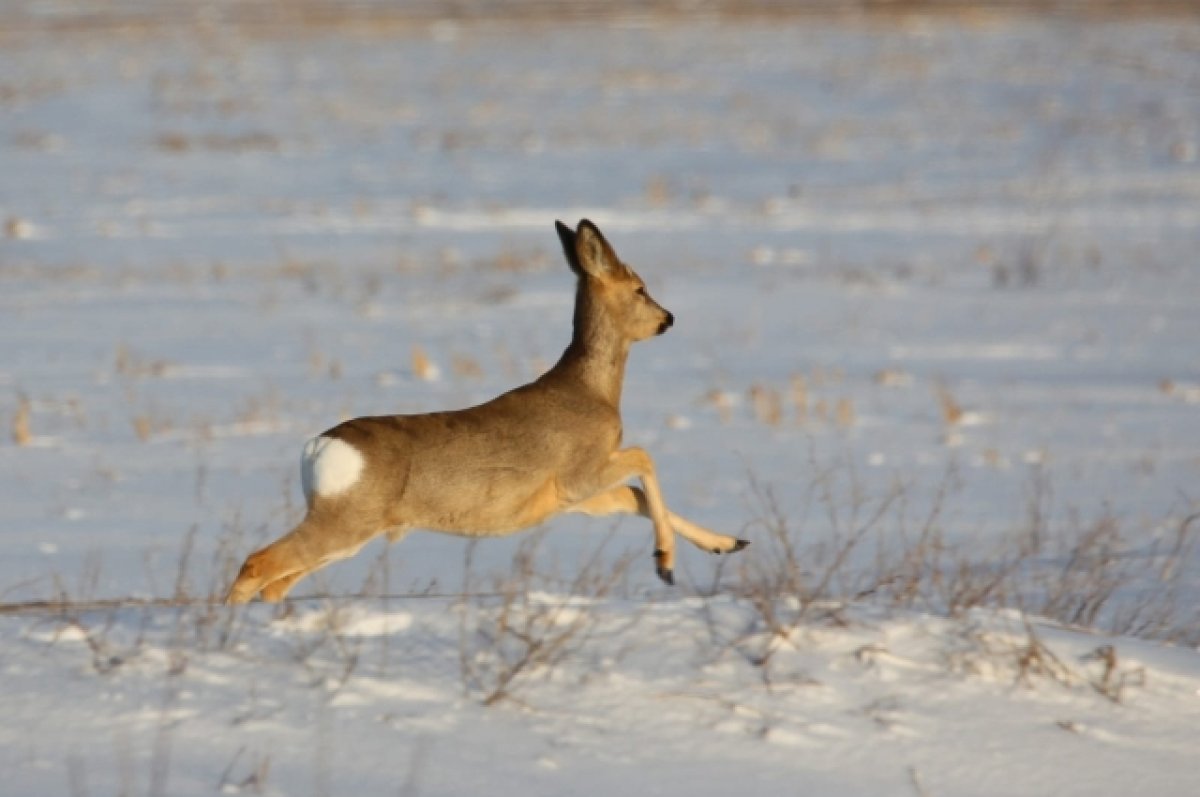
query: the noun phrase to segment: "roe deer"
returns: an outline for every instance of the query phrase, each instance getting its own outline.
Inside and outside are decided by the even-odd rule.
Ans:
[[[505,536],[567,511],[597,515],[635,513],[651,519],[654,527],[656,571],[661,580],[673,585],[674,531],[705,551],[719,554],[741,550],[748,542],[713,532],[667,511],[652,459],[641,447],[621,448],[620,397],[630,344],[666,332],[674,317],[649,296],[641,279],[618,258],[595,224],[583,219],[575,231],[556,222],[567,262],[578,277],[572,339],[558,363],[536,380],[478,406],[455,411],[357,418],[340,424],[309,441],[303,451],[301,474],[308,513],[294,530],[247,558],[226,599],[230,603],[244,603],[260,592],[264,601],[277,602],[303,577],[334,561],[352,556],[374,537],[385,533],[393,542],[414,528],[473,537]],[[623,484],[636,476],[642,489]]]

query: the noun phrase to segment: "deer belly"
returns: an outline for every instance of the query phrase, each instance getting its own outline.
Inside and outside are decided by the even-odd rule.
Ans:
[[[469,536],[502,536],[538,524],[560,511],[562,506],[555,478],[544,478],[531,484],[527,473],[506,471],[488,473],[486,477],[460,481],[451,479],[422,496],[420,512],[413,525],[439,531]]]

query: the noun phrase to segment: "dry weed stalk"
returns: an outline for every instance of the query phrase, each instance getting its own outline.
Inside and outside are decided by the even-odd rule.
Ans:
[[[770,684],[770,659],[803,624],[819,619],[838,619],[845,603],[859,595],[849,558],[876,531],[901,493],[897,488],[875,501],[869,500],[858,482],[853,466],[849,467],[848,508],[843,508],[836,495],[835,469],[818,469],[809,455],[816,474],[806,493],[805,504],[816,502],[825,513],[828,524],[826,538],[803,546],[801,530],[790,524],[771,487],[763,485],[751,473],[750,484],[758,515],[751,524],[759,529],[756,554],[741,562],[734,593],[754,610],[754,623],[731,644],[743,657],[762,670],[764,681]]]
[[[1078,659],[1078,667],[1056,654],[1029,618],[1022,615],[1020,632],[1000,633],[985,631],[967,624],[962,631],[962,647],[947,656],[947,665],[952,671],[973,674],[989,673],[996,677],[1011,677],[1012,684],[1032,688],[1045,681],[1070,689],[1086,686],[1114,703],[1122,703],[1129,688],[1145,686],[1147,676],[1143,667],[1123,668],[1114,645],[1104,644]]]
[[[749,390],[749,396],[756,420],[768,426],[777,427],[782,423],[782,401],[779,393],[775,388],[755,383]]]
[[[243,777],[235,777],[234,772],[246,751],[246,747],[242,745],[222,773],[216,789],[219,793],[241,793],[266,794],[266,783],[270,768],[271,759],[269,754],[258,757],[256,763],[251,765],[248,773]]]
[[[1083,662],[1100,662],[1102,666],[1100,674],[1089,679],[1089,683],[1095,691],[1115,703],[1122,703],[1127,688],[1144,686],[1146,682],[1145,668],[1122,669],[1119,665],[1116,649],[1113,645],[1102,645],[1083,658]]]
[[[659,173],[648,178],[644,187],[644,194],[646,202],[653,207],[660,208],[669,205],[672,200],[673,192],[667,177]]]
[[[451,367],[455,375],[461,378],[475,380],[481,379],[484,375],[482,367],[476,359],[468,355],[459,355],[457,354],[452,357]]]
[[[794,410],[797,425],[803,425],[808,422],[809,410],[809,397],[807,384],[803,376],[799,374],[793,374],[790,381],[790,395]]]
[[[440,374],[440,370],[429,358],[420,346],[414,344],[411,350],[411,365],[412,373],[419,379],[426,381],[433,381],[437,380]]]
[[[732,419],[732,413],[734,402],[730,395],[724,391],[719,389],[714,389],[705,394],[704,401],[710,404],[717,410],[720,421],[722,425],[728,425]]]
[[[1018,609],[1022,618],[1038,617],[1067,625],[1174,641],[1195,643],[1198,614],[1179,599],[1184,587],[1179,574],[1195,550],[1193,529],[1200,513],[1189,514],[1172,533],[1152,545],[1132,546],[1123,535],[1119,520],[1107,512],[1086,523],[1070,512],[1064,524],[1052,518],[1052,492],[1046,472],[1034,469],[1026,518],[1016,531],[983,545],[978,541],[948,542],[943,527],[947,501],[957,482],[957,471],[951,467],[930,499],[915,533],[909,532],[909,486],[898,485],[872,500],[858,483],[851,463],[823,469],[810,462],[815,475],[803,495],[801,522],[791,522],[771,489],[750,478],[756,513],[755,551],[741,563],[732,590],[736,600],[751,609],[752,621],[731,635],[717,628],[710,606],[705,605],[710,634],[720,650],[735,650],[771,684],[770,662],[778,650],[794,643],[796,630],[815,622],[844,622],[846,606],[870,598],[896,608],[929,611],[966,621],[972,609]],[[1000,649],[977,641],[975,665],[987,657],[1014,667],[1018,682],[1038,675],[1068,685],[1086,683],[1114,701],[1126,687],[1139,684],[1139,673],[1119,671],[1112,656],[1095,654],[1102,671],[1095,676],[1062,663],[1041,642],[1028,619],[1021,644]],[[824,536],[801,532],[814,507],[825,512]],[[855,553],[870,539],[876,543],[873,569]]]
[[[1043,641],[1027,618],[1022,618],[1025,637],[1014,649],[1016,669],[1015,682],[1025,685],[1031,686],[1036,676],[1044,677],[1068,687],[1073,686],[1080,681],[1080,676],[1061,660]]]
[[[876,385],[888,388],[898,388],[907,387],[911,385],[913,381],[912,375],[898,368],[885,368],[875,373],[873,380]]]
[[[847,397],[840,398],[836,405],[835,414],[837,425],[842,428],[850,428],[855,424],[856,418],[854,407],[852,400]]]
[[[4,233],[7,238],[15,240],[20,240],[29,238],[35,229],[32,224],[26,220],[15,216],[10,216],[5,220],[4,227]]]
[[[956,400],[942,380],[938,380],[935,384],[935,389],[940,408],[942,420],[945,426],[950,427],[957,426],[962,420],[965,413],[962,407]]]
[[[316,632],[310,635],[293,637],[291,647],[292,659],[307,671],[312,686],[325,688],[331,694],[336,693],[349,682],[360,664],[364,642],[363,637],[352,637],[347,632],[347,626],[352,614],[351,605],[353,597],[325,599],[323,609],[315,615]],[[323,652],[329,652],[329,656],[317,656]]]
[[[27,396],[22,393],[18,397],[17,407],[11,422],[11,434],[14,444],[18,446],[28,446],[33,440],[30,427],[31,415],[31,403]]]
[[[118,344],[114,354],[114,369],[118,375],[126,379],[159,378],[166,374],[171,365],[168,361],[160,359],[156,360],[147,359],[122,342]]]
[[[474,540],[467,545],[464,558],[464,593],[459,605],[460,621],[459,658],[463,691],[488,707],[506,700],[521,703],[516,693],[534,676],[551,674],[562,661],[579,653],[598,628],[601,618],[594,604],[606,597],[622,582],[635,557],[626,554],[611,565],[601,559],[606,543],[599,544],[571,579],[560,585],[537,571],[534,561],[544,535],[539,532],[521,541],[514,555],[510,570],[492,579],[492,601],[472,596]]]

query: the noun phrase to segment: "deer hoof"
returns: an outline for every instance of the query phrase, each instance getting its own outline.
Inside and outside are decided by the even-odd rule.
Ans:
[[[743,539],[737,539],[737,540],[734,546],[730,551],[730,553],[737,552],[742,550],[746,548],[750,543],[750,541]]]
[[[654,551],[654,557],[656,564],[656,573],[663,582],[670,586],[674,586],[675,583],[672,569],[664,566],[662,563],[666,555],[664,551],[660,550]]]

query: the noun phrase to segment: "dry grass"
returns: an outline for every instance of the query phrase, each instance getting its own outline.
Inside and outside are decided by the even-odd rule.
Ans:
[[[910,487],[898,484],[889,491],[868,498],[859,486],[853,468],[820,470],[814,466],[815,477],[806,491],[799,523],[782,510],[773,490],[753,482],[755,547],[739,568],[733,590],[757,610],[759,630],[782,639],[813,618],[836,617],[840,607],[862,600],[882,601],[895,608],[928,611],[960,618],[975,608],[1008,609],[1074,627],[1188,644],[1200,642],[1200,612],[1183,597],[1187,584],[1187,565],[1196,553],[1200,513],[1165,517],[1151,536],[1104,510],[1090,519],[1054,506],[1048,473],[1038,467],[1031,472],[1026,517],[1009,533],[982,543],[967,537],[951,542],[944,524],[944,509],[958,475],[950,470],[927,501],[925,515],[917,520],[916,530],[908,513]],[[824,537],[806,529],[814,506],[825,512]],[[874,548],[874,563],[864,553]]]
[[[611,21],[626,18],[676,20],[698,15],[727,19],[777,19],[811,16],[848,16],[855,19],[869,18],[885,24],[916,14],[952,16],[967,22],[985,21],[999,16],[1029,14],[1085,15],[1121,19],[1158,15],[1188,14],[1195,9],[1187,0],[1143,0],[1133,3],[1111,0],[864,0],[658,0],[631,2],[515,0],[503,3],[481,0],[464,4],[441,0],[414,0],[400,4],[377,0],[348,4],[331,0],[256,0],[249,2],[212,2],[201,27],[185,3],[129,4],[110,2],[101,14],[88,3],[65,7],[52,15],[26,15],[18,8],[10,24],[11,30],[102,31],[115,29],[130,33],[146,33],[168,28],[230,27],[263,36],[295,35],[296,31],[342,29],[374,35],[407,30],[432,23],[520,22],[529,25],[561,24],[565,21]],[[0,85],[0,104],[6,100],[4,85]]]
[[[29,398],[23,394],[19,394],[17,404],[11,422],[11,439],[16,446],[27,446],[32,442],[31,421],[32,408]]]
[[[1101,644],[1083,656],[1066,658],[1054,652],[1028,617],[1021,617],[1011,631],[982,630],[970,622],[961,625],[958,644],[945,652],[945,665],[950,672],[1010,681],[1013,685],[1029,688],[1048,682],[1066,688],[1086,687],[1113,703],[1122,704],[1129,689],[1144,686],[1146,678],[1145,668],[1136,665],[1128,666],[1121,663],[1116,647],[1110,644]]]
[[[845,431],[854,428],[859,420],[852,396],[834,393],[830,389],[842,385],[846,375],[839,370],[827,371],[818,367],[808,376],[793,373],[786,386],[781,387],[760,381],[753,382],[745,391],[745,402],[739,394],[719,388],[712,389],[704,394],[702,401],[716,410],[718,418],[723,425],[731,423],[735,416],[735,409],[743,404],[748,408],[750,417],[757,423],[774,428],[781,427],[788,419],[787,403],[791,405],[790,417],[795,426],[831,427]]]
[[[217,134],[209,134],[198,136],[177,132],[167,132],[158,135],[154,142],[155,146],[162,151],[177,154],[182,154],[197,150],[204,151],[226,153],[261,152],[277,152],[281,146],[278,138],[268,133],[256,132],[231,135]]]
[[[1166,518],[1149,543],[1142,529],[1131,530],[1107,511],[1087,520],[1070,511],[1058,521],[1047,475],[1038,468],[1032,472],[1026,518],[1010,533],[985,546],[969,541],[951,542],[945,528],[945,510],[958,473],[949,469],[915,521],[909,517],[912,487],[901,484],[875,495],[862,490],[850,463],[821,469],[811,462],[814,475],[795,514],[784,510],[774,490],[750,478],[754,512],[748,536],[756,543],[736,564],[732,580],[722,581],[722,567],[706,595],[705,612],[714,653],[731,652],[756,669],[768,690],[803,674],[777,672],[773,664],[779,652],[803,647],[806,627],[852,624],[852,607],[889,607],[887,611],[915,611],[953,618],[959,629],[962,643],[945,651],[947,669],[1028,686],[1047,681],[1068,688],[1085,687],[1118,704],[1146,679],[1144,669],[1122,664],[1116,644],[1103,644],[1076,660],[1064,660],[1043,640],[1036,628],[1056,626],[1191,645],[1200,643],[1200,610],[1183,598],[1187,587],[1186,564],[1194,559],[1200,512]],[[716,619],[717,596],[730,593],[752,613],[734,626]],[[1009,632],[978,621],[990,617],[1002,626],[1005,617],[1017,618]]]
[[[807,382],[802,374],[793,374],[790,380],[790,398],[793,406],[796,424],[803,425],[807,422],[809,415],[809,391]]]
[[[574,575],[566,580],[543,574],[537,567],[537,554],[545,532],[536,532],[525,538],[514,555],[511,568],[488,579],[487,592],[496,597],[484,600],[470,598],[476,576],[473,571],[474,542],[466,547],[464,566],[464,599],[459,603],[460,623],[459,662],[464,693],[489,707],[504,701],[526,703],[519,693],[535,678],[550,676],[566,657],[578,657],[592,635],[599,630],[601,615],[596,608],[625,578],[634,557],[626,554],[613,563],[604,562],[604,541],[590,553]],[[623,631],[638,618],[636,614],[621,627]]]
[[[266,794],[267,780],[270,771],[271,757],[267,754],[257,756],[244,767],[239,766],[247,749],[243,745],[238,751],[222,773],[217,786],[217,791],[221,793],[244,794]],[[246,774],[234,774],[244,772]]]
[[[963,409],[942,380],[938,380],[935,384],[935,391],[939,406],[943,423],[947,428],[956,426],[960,424],[964,415]]]
[[[782,402],[779,391],[771,387],[755,383],[749,390],[749,396],[755,417],[757,421],[769,426],[776,427],[780,425],[783,417]]]
[[[867,496],[851,468],[848,484],[837,484],[838,468],[818,468],[810,455],[815,475],[803,498],[802,518],[807,518],[815,508],[825,513],[825,533],[806,534],[807,522],[794,523],[783,510],[773,489],[751,476],[750,488],[757,511],[748,531],[755,547],[736,564],[736,579],[730,586],[736,597],[754,609],[754,621],[733,639],[721,640],[760,670],[765,683],[771,684],[771,658],[784,646],[792,644],[793,634],[805,624],[837,618],[847,603],[866,594],[851,564],[854,555],[878,530],[900,493],[897,488],[877,498]]]
[[[440,375],[440,370],[437,365],[433,363],[422,347],[414,344],[411,350],[411,369],[414,376],[424,381],[434,381],[438,379]]]

